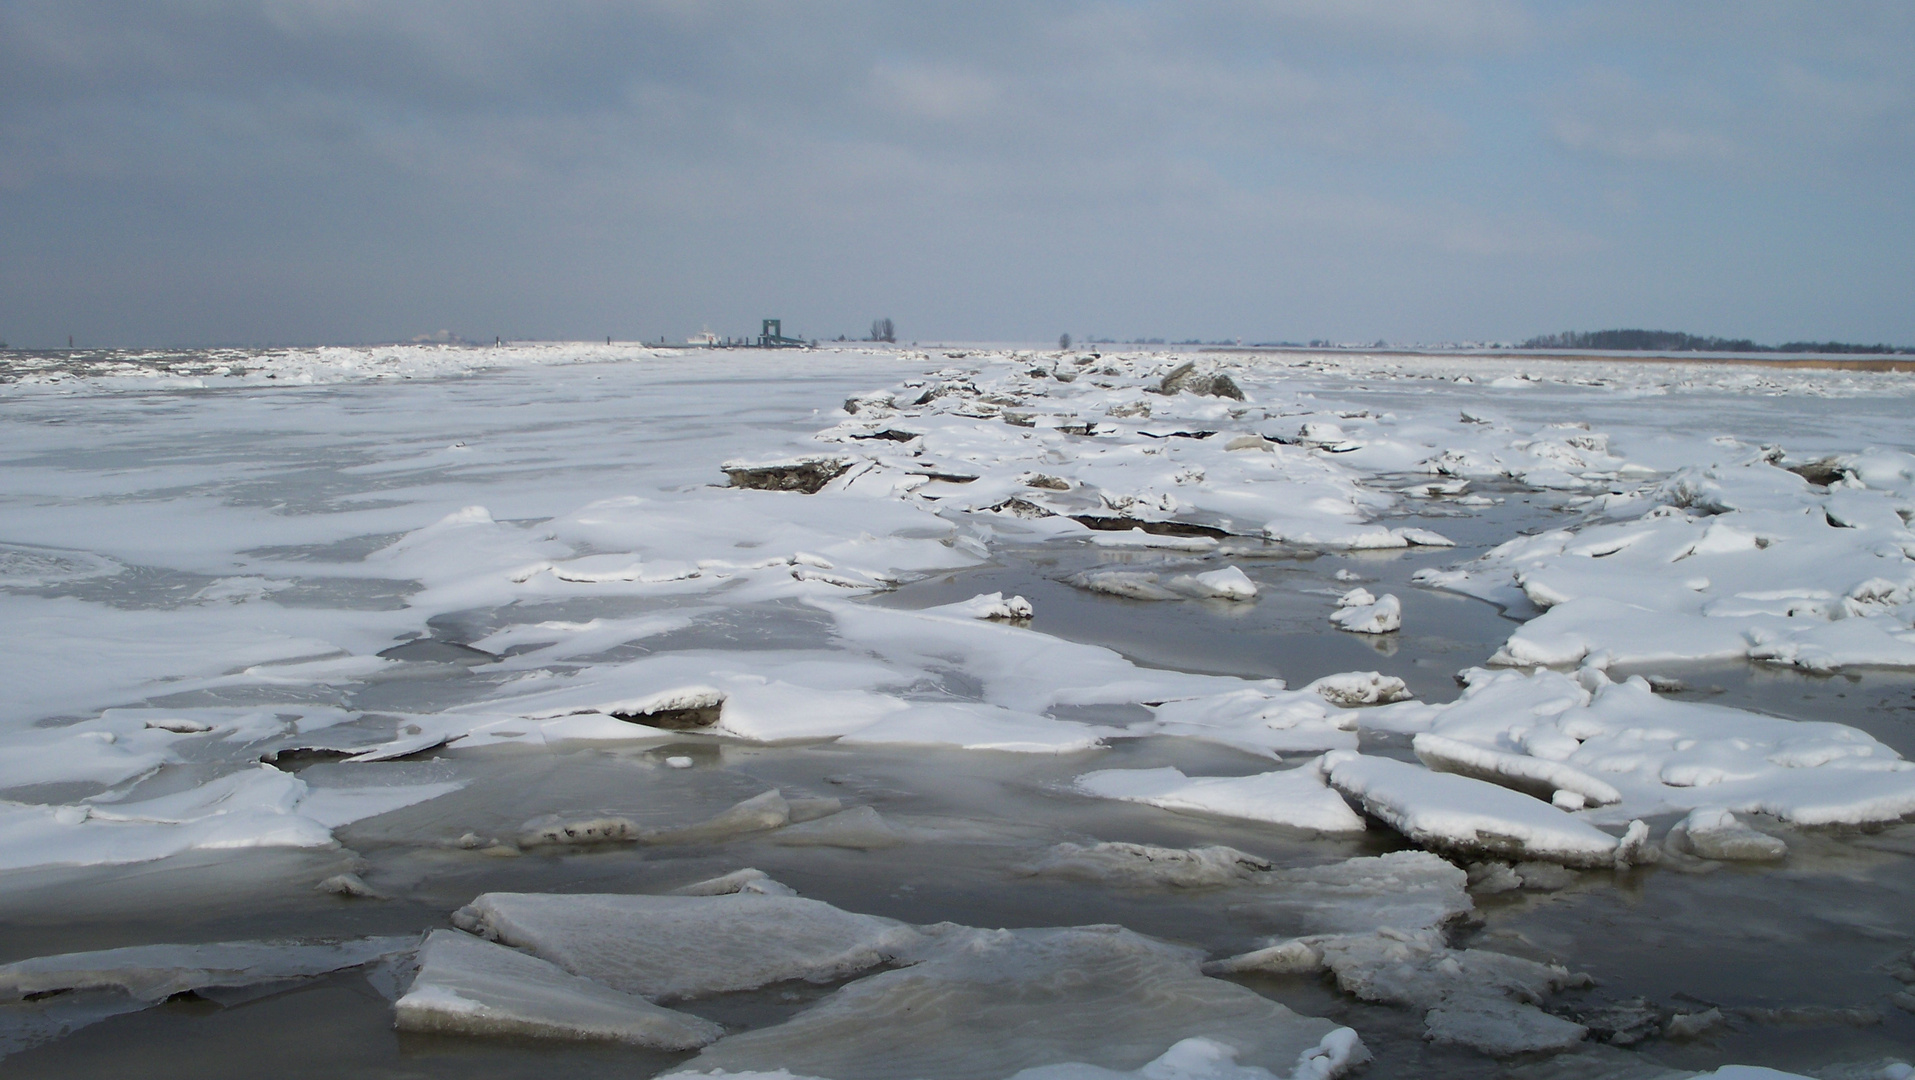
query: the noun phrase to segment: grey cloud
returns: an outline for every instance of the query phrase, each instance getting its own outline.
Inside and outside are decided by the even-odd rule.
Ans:
[[[1734,303],[1685,285],[1721,258],[1677,217],[1684,206],[1737,214],[1758,233],[1789,193],[1709,189],[1736,170],[1819,157],[1815,180],[1861,206],[1907,192],[1909,77],[1881,39],[1915,44],[1915,30],[1881,4],[1832,12],[1774,3],[1738,25],[1735,5],[1654,6],[1558,8],[1496,0],[965,3],[586,2],[233,0],[14,2],[0,9],[0,210],[13,241],[0,256],[0,337],[60,339],[76,324],[131,341],[404,337],[448,325],[476,335],[680,332],[777,313],[823,335],[890,313],[909,334],[1053,336],[1065,319],[1078,331],[1319,336],[1486,336],[1577,324],[1587,296],[1695,296],[1725,331],[1739,318],[1794,319],[1787,336],[1836,335],[1808,301]],[[1828,230],[1862,228],[1832,202]],[[1886,307],[1872,336],[1897,336]],[[1893,292],[1878,273],[1863,294]]]

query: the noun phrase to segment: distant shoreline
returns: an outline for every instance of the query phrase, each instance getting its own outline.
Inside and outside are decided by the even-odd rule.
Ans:
[[[1331,354],[1396,355],[1435,358],[1632,362],[1670,364],[1730,365],[1798,369],[1915,372],[1915,357],[1879,354],[1871,356],[1796,354],[1740,354],[1506,350],[1350,349],[1317,347],[1269,346],[1211,346],[1198,350],[1205,353],[1322,355]]]

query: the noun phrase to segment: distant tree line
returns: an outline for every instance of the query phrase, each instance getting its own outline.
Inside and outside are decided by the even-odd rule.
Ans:
[[[871,327],[869,340],[877,342],[895,343],[896,338],[894,323],[889,317],[874,320]]]
[[[1774,346],[1761,345],[1747,339],[1731,339],[1693,335],[1681,332],[1631,329],[1619,329],[1590,332],[1566,332],[1535,337],[1521,343],[1521,348],[1667,352],[1755,352],[1853,354],[1915,354],[1915,348],[1878,344],[1870,345],[1835,342],[1790,342]]]

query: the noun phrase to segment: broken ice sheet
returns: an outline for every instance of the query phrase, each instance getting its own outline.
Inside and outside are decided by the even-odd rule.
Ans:
[[[1074,1061],[1119,1070],[1138,1069],[1187,1037],[1207,1037],[1232,1048],[1239,1062],[1289,1074],[1306,1055],[1327,1059],[1317,1076],[1333,1077],[1367,1056],[1358,1041],[1330,1021],[1303,1017],[1244,988],[1198,973],[1199,954],[1110,926],[1028,930],[945,929],[914,965],[861,978],[784,1024],[726,1037],[708,1047],[687,1066],[691,1071],[783,1069],[846,1080],[884,1080],[905,1076],[936,1080],[1001,1080],[1027,1068]]]

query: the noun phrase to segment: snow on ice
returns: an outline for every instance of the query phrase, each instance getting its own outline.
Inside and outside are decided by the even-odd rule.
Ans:
[[[1543,884],[1553,868],[1792,858],[1772,827],[1891,824],[1915,814],[1915,765],[1860,729],[1667,698],[1624,669],[1743,660],[1812,672],[1915,667],[1915,467],[1905,426],[1836,437],[1817,408],[1905,392],[1867,373],[1411,357],[1198,357],[1005,350],[811,353],[822,411],[796,416],[778,379],[789,359],[741,352],[720,364],[632,346],[415,347],[211,352],[192,363],[134,354],[14,363],[0,393],[15,408],[0,555],[0,680],[0,870],[123,864],[226,849],[333,847],[341,830],[461,792],[461,777],[408,771],[410,757],[657,745],[677,777],[701,772],[675,741],[987,752],[1063,762],[1077,794],[1336,836],[1379,822],[1427,850],[1288,868],[1229,847],[1048,840],[1030,875],[1130,888],[1224,889],[1285,933],[1217,970],[1331,972],[1347,993],[1420,1012],[1428,1037],[1500,1054],[1569,1048],[1584,1029],[1538,1007],[1577,978],[1568,968],[1450,944],[1442,927],[1470,908],[1463,870],[1430,850]],[[1201,973],[1196,952],[1111,926],[994,930],[862,916],[803,898],[760,874],[721,878],[700,896],[483,894],[427,940],[399,1021],[410,1029],[607,1039],[703,1050],[688,1066],[858,1076],[1327,1078],[1367,1056],[1355,1034]],[[1048,633],[1029,599],[1001,590],[914,611],[868,603],[880,592],[986,566],[1008,549],[1068,555],[1055,576],[1120,618],[1223,617],[1313,595],[1313,622],[1390,646],[1422,594],[1363,589],[1360,559],[1443,555],[1459,537],[1475,556],[1421,570],[1414,584],[1491,601],[1521,621],[1466,671],[1456,700],[1415,701],[1399,676],[1329,670],[1296,690],[1279,680],[1172,670]],[[853,857],[933,835],[869,807],[793,797],[762,791],[712,816],[670,826],[586,807],[524,822],[513,848],[746,842]],[[729,1033],[658,1003],[797,980],[854,980],[779,1025]],[[1688,392],[1788,406],[1771,443],[1715,434],[1629,405]],[[1093,765],[1120,740],[1168,740],[1303,764],[1244,776]],[[140,999],[135,969],[187,986],[218,962],[173,954],[99,961],[102,992]],[[1489,547],[1477,535],[1516,493],[1546,500],[1557,525]],[[634,369],[658,373],[639,419],[594,384]],[[1338,559],[1337,591],[1298,589],[1271,567]],[[232,461],[146,452],[191,435],[248,447]],[[298,488],[276,470],[300,453],[330,461],[332,480]],[[351,757],[353,773],[293,772],[303,756]],[[132,465],[88,466],[103,437]]]

